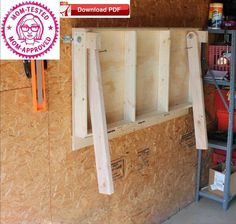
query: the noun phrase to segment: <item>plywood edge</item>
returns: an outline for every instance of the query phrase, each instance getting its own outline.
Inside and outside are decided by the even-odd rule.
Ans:
[[[123,121],[117,122],[115,125],[111,124],[111,128],[108,128],[108,138],[111,139],[136,131],[167,121],[175,118],[183,116],[189,113],[189,108],[191,108],[193,104],[189,103],[184,103],[170,108],[170,111],[168,112],[159,113],[155,111],[155,112],[144,115],[139,116],[135,122],[131,122]],[[82,139],[84,138],[74,138],[72,149],[75,151],[89,146],[93,145],[92,135]]]

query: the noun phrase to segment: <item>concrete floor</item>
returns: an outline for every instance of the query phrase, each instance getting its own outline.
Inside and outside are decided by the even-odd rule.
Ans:
[[[163,223],[164,224],[236,224],[236,200],[233,201],[230,206],[229,210],[225,212],[220,204],[217,203],[210,200],[205,199],[201,199],[199,203],[193,203]]]

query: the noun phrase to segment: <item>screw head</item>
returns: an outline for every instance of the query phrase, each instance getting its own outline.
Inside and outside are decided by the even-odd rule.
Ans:
[[[82,40],[82,37],[80,36],[77,37],[77,41],[79,44]]]
[[[189,39],[193,39],[193,34],[191,32],[188,36]]]

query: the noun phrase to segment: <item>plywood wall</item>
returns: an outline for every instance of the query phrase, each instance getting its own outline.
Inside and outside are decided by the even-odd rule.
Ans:
[[[71,149],[71,82],[65,80],[58,82],[54,82],[53,77],[48,74],[48,80],[49,112],[35,114],[31,112],[31,97],[30,88],[26,88],[14,90],[6,90],[1,93],[1,104],[2,138],[1,147],[2,151],[1,170],[2,177],[1,190],[1,218],[3,224],[32,223],[58,223],[72,224],[99,223],[113,224],[124,223],[150,223],[153,218],[157,221],[165,218],[192,201],[194,194],[196,152],[194,148],[192,119],[190,115],[121,137],[110,142],[111,154],[113,165],[113,172],[115,179],[115,194],[110,197],[98,194],[93,149],[87,148],[73,153]],[[15,66],[17,62],[12,62],[11,67]],[[186,134],[192,136],[190,141]],[[51,70],[51,62],[49,66]]]
[[[1,61],[0,85],[1,161],[1,224],[89,224],[128,224],[157,223],[174,213],[193,200],[196,159],[196,152],[194,148],[194,142],[192,120],[192,114],[115,139],[110,142],[113,171],[115,182],[115,194],[111,196],[98,195],[93,148],[92,147],[74,152],[71,149],[71,48],[70,44],[61,44],[61,61],[49,61],[48,68],[46,73],[47,81],[48,111],[41,113],[32,113],[31,82],[24,77],[22,61]],[[132,20],[62,20],[61,29],[61,35],[71,34],[71,26],[180,26],[203,27],[206,18],[208,1],[193,0],[189,1],[166,1],[145,0],[133,2]]]

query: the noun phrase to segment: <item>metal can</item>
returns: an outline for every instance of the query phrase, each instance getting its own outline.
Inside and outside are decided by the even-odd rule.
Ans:
[[[210,4],[209,15],[209,27],[213,29],[220,29],[221,27],[222,22],[223,18],[223,3],[212,3]]]

